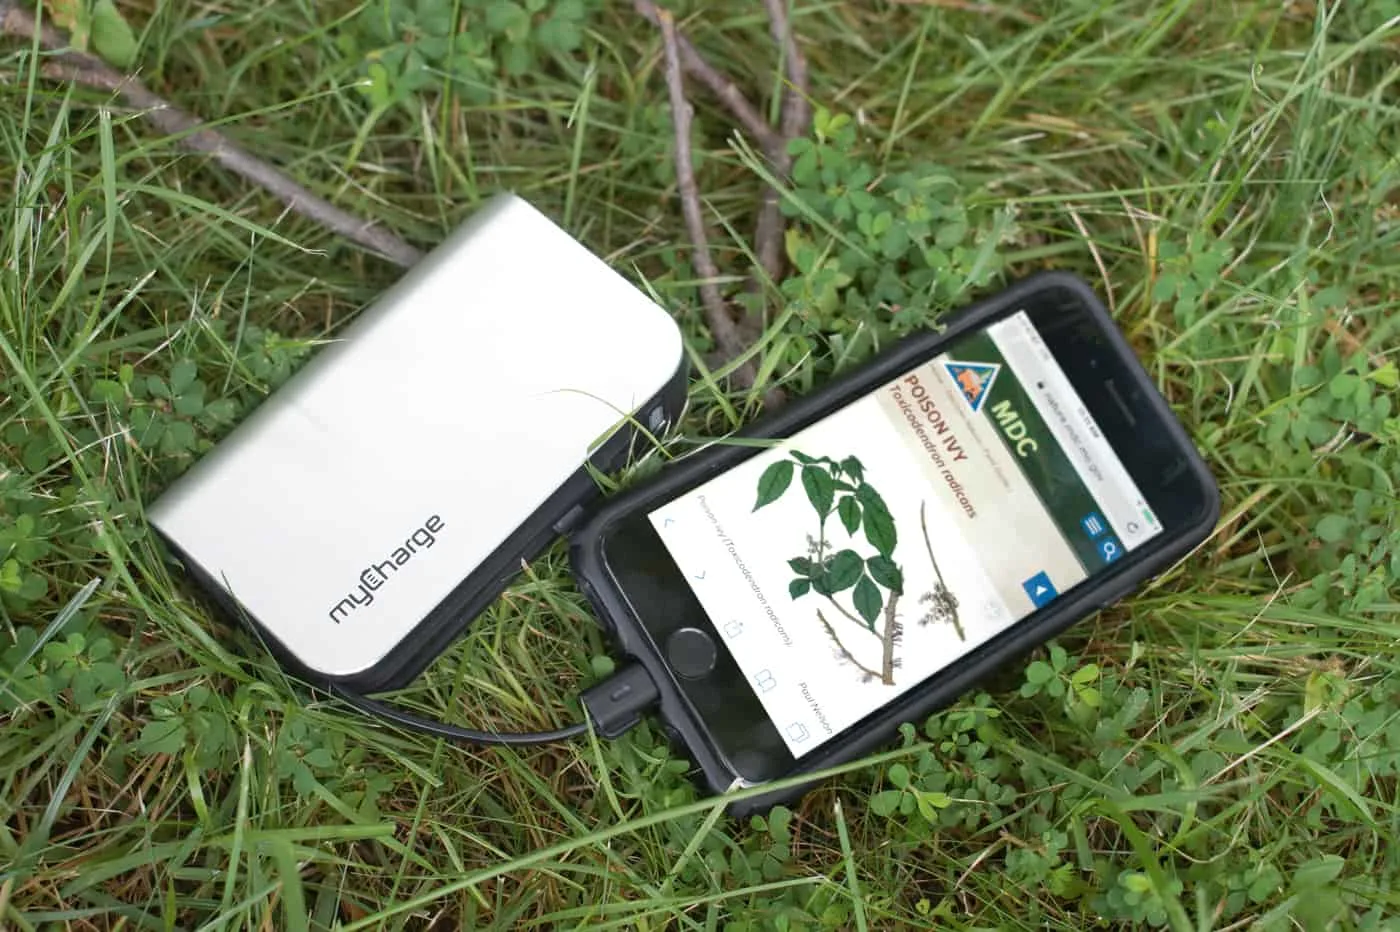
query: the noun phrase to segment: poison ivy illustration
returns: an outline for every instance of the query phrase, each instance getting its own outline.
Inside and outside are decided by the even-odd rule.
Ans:
[[[901,660],[895,654],[904,634],[898,608],[904,593],[904,570],[892,557],[899,538],[896,523],[881,495],[866,478],[864,465],[855,457],[814,457],[793,449],[787,458],[771,464],[759,478],[755,511],[784,497],[796,477],[816,515],[816,534],[807,536],[807,552],[786,561],[795,574],[788,591],[794,600],[811,596],[821,599],[838,620],[846,637],[874,637],[881,643],[881,662],[877,670],[857,659],[821,607],[815,616],[835,645],[838,657],[858,670],[864,679],[892,685]],[[967,640],[958,613],[958,601],[944,581],[929,541],[925,509],[921,502],[920,526],[937,583],[917,600],[924,609],[917,624],[950,623],[961,640]],[[842,548],[830,538],[841,531],[850,539]]]

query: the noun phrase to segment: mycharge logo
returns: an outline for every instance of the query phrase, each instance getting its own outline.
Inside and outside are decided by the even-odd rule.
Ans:
[[[358,608],[370,605],[376,599],[376,592],[416,556],[434,545],[445,524],[439,516],[433,515],[411,533],[385,560],[371,564],[360,574],[356,588],[334,605],[328,614],[330,620],[338,624]]]

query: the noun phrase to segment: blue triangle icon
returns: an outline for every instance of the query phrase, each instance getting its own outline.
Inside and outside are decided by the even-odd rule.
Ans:
[[[946,361],[943,366],[974,413],[980,411],[1001,368],[1001,364],[987,363]]]

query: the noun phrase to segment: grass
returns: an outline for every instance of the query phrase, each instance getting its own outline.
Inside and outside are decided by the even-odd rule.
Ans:
[[[812,251],[800,273],[766,290],[774,321],[757,353],[762,373],[799,391],[1011,277],[1044,267],[1072,268],[1093,279],[1222,481],[1226,514],[1209,542],[1134,598],[1101,614],[942,715],[911,725],[904,745],[841,769],[793,810],[736,825],[694,792],[656,729],[642,728],[619,742],[522,751],[466,749],[370,726],[333,704],[313,704],[175,575],[142,523],[142,505],[397,274],[182,151],[100,95],[46,82],[27,47],[0,46],[0,179],[11,194],[0,231],[0,774],[0,926],[17,929],[848,929],[955,928],[1386,929],[1399,912],[1400,624],[1400,432],[1394,404],[1400,328],[1400,11],[1393,2],[1045,2],[1016,8],[931,2],[794,5],[819,107],[852,121],[818,142],[836,177],[792,184],[794,229]],[[486,82],[450,73],[378,115],[351,85],[363,62],[340,38],[358,22],[349,4],[133,2],[118,3],[138,28],[147,81],[340,204],[429,246],[497,189],[515,187],[674,309],[699,353],[707,349],[674,192],[658,36],[623,4],[591,7],[577,51],[544,53],[526,76]],[[575,719],[574,694],[605,665],[606,649],[557,549],[539,561],[404,698],[471,723],[543,728]],[[965,224],[966,235],[929,277],[912,250],[865,261],[873,246],[829,196],[864,165],[878,190],[909,190],[941,171],[939,229]],[[697,93],[699,174],[722,271],[743,276],[761,166],[732,140],[725,115]],[[696,45],[767,104],[781,86],[778,62],[756,4],[677,5]],[[752,407],[697,379],[689,439],[729,429]]]

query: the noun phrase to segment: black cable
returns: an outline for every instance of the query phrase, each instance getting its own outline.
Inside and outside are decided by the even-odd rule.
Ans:
[[[579,722],[554,731],[525,733],[489,732],[466,728],[419,716],[394,705],[366,697],[337,687],[334,694],[365,714],[391,722],[405,728],[438,737],[467,743],[489,745],[524,746],[557,742],[571,739],[587,732],[587,722]]]
[[[589,729],[589,721],[579,722],[554,731],[518,733],[482,731],[458,726],[416,715],[392,704],[369,698],[332,684],[332,693],[363,713],[425,734],[466,743],[486,745],[527,746],[561,742],[586,734]],[[652,679],[638,663],[620,669],[612,676],[582,693],[580,699],[588,718],[601,736],[609,739],[617,737],[639,722],[642,713],[658,699],[659,694]]]

